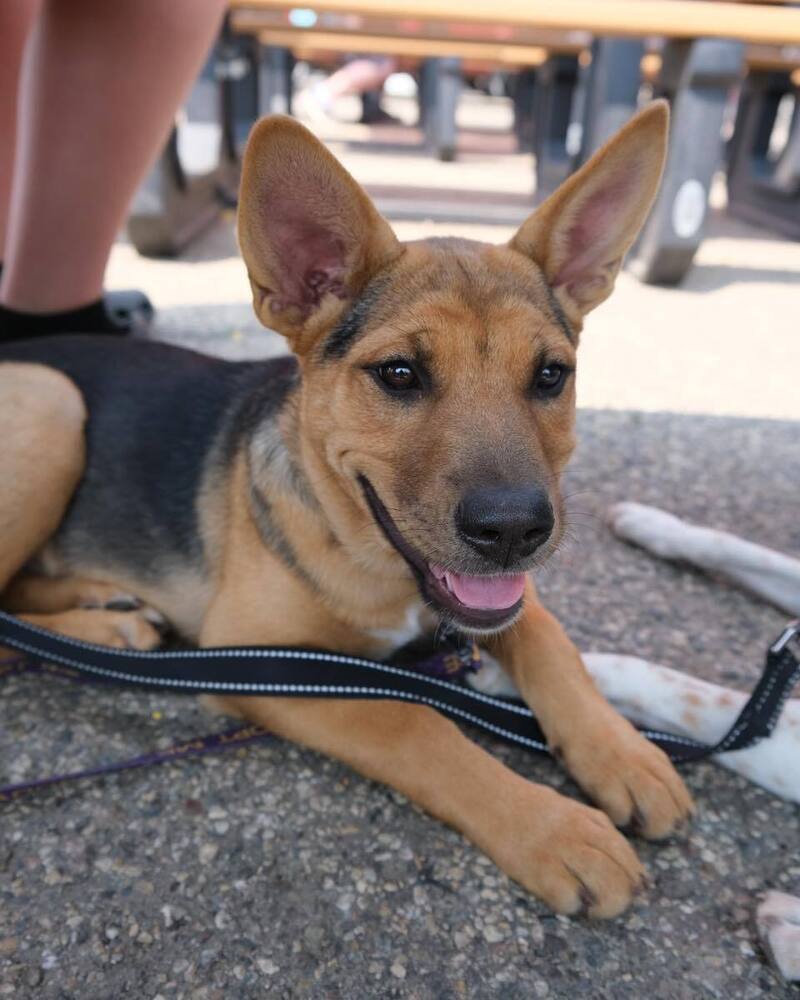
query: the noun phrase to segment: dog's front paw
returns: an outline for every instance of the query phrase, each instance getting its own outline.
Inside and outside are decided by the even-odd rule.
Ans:
[[[647,878],[645,871],[631,846],[602,812],[570,800],[548,789],[528,784],[529,796],[523,794],[516,808],[513,821],[504,825],[502,848],[489,851],[503,869],[556,912],[569,915],[585,914],[598,918],[611,918],[620,914],[645,887]]]
[[[664,752],[646,739],[628,722],[609,709],[605,719],[599,719],[589,728],[583,727],[580,735],[572,734],[561,746],[551,748],[585,792],[604,810],[617,826],[628,827],[650,839],[661,839],[681,831],[694,812],[693,801],[684,783]]]
[[[76,609],[54,615],[22,615],[23,619],[39,624],[61,634],[90,643],[122,649],[153,650],[162,644],[165,621],[159,613],[147,606],[139,606],[135,610],[123,611],[100,609]]]

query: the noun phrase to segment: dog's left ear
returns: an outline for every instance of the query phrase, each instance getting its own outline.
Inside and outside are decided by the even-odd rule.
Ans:
[[[629,250],[646,218],[657,192],[666,153],[669,116],[667,103],[659,100],[652,103],[636,116],[548,198],[521,227],[510,243],[511,247],[531,258],[538,264],[576,329],[581,329],[583,316],[609,296],[625,254]]]
[[[263,324],[285,335],[296,352],[306,354],[319,335],[336,323],[373,274],[399,255],[402,250],[388,223],[381,217],[364,191],[312,133],[293,119],[274,115],[259,121],[251,133],[244,158],[238,216],[238,236],[251,283],[255,311]]]

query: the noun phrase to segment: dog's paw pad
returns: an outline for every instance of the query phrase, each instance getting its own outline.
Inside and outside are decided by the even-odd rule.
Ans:
[[[800,981],[800,898],[781,892],[769,891],[757,909],[757,924],[759,935],[766,951],[780,974],[788,981]]]

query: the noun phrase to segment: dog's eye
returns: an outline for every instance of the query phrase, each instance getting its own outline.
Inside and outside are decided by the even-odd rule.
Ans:
[[[386,387],[395,392],[402,392],[421,388],[421,383],[413,367],[407,362],[401,360],[382,364],[375,369],[377,376]]]
[[[542,366],[537,372],[534,381],[534,388],[535,394],[541,397],[551,397],[557,395],[563,388],[570,369],[564,365],[555,363]]]

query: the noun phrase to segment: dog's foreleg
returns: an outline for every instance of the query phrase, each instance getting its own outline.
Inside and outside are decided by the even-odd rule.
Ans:
[[[607,812],[617,825],[633,824],[646,836],[657,838],[667,836],[683,824],[693,810],[690,795],[664,753],[645,739],[609,705],[592,682],[578,652],[555,619],[539,604],[532,584],[528,584],[522,616],[512,628],[487,642],[487,649],[500,661],[537,717],[550,746],[582,788]]]
[[[639,888],[644,871],[629,844],[603,814],[520,777],[465,736],[458,727],[432,708],[389,700],[329,700],[309,698],[226,697],[213,699],[217,709],[248,719],[284,737],[337,758],[372,779],[387,784],[466,835],[512,877],[560,913],[587,911],[592,915],[609,917],[623,911]],[[321,633],[336,642],[336,648],[360,652],[357,636],[348,629],[349,642],[340,641],[344,628],[317,608],[307,620],[287,574],[287,586],[273,592],[275,600],[269,616],[264,616],[262,593],[247,585],[247,567],[237,567],[241,591],[218,599],[212,607],[201,636],[201,645],[264,644],[315,645]]]
[[[745,694],[691,677],[683,673],[635,657],[617,654],[587,653],[582,659],[601,692],[621,714],[638,725],[692,738],[708,744],[714,744],[729,730],[748,698]],[[718,755],[714,760],[774,793],[800,803],[800,698],[787,702],[771,737],[745,750]],[[474,686],[485,693],[501,696],[519,695],[500,665],[489,662],[470,680]]]
[[[724,578],[768,601],[792,615],[800,615],[800,560],[790,557],[722,531],[693,525],[657,508],[629,502],[613,505],[608,512],[608,520],[615,534],[665,559],[682,561]]]
[[[584,910],[597,917],[612,917],[624,909],[638,890],[644,871],[630,846],[602,814],[517,775],[466,737],[456,726],[431,708],[386,701],[341,701],[254,697],[214,699],[218,709],[244,717],[286,738],[339,759],[370,778],[393,787],[432,814],[458,829],[494,860],[499,867],[558,912],[572,913]]]
[[[610,654],[588,653],[585,662],[600,689],[623,714],[640,725],[690,737],[713,745],[731,728],[747,699],[747,695],[635,657]],[[794,699],[785,705],[772,736],[747,749],[718,755],[715,759],[721,764],[780,796],[800,803],[800,699]]]

